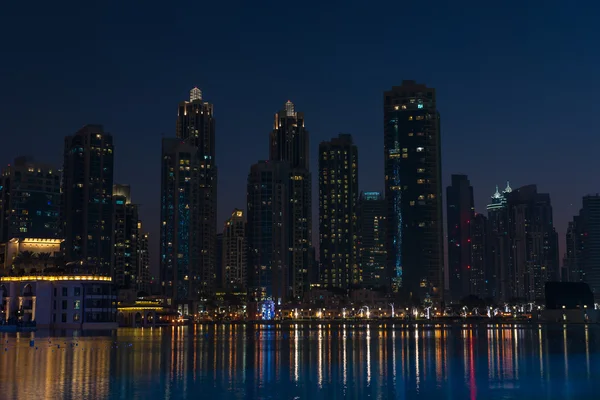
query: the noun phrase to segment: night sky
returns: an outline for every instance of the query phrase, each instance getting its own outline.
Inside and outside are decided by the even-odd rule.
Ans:
[[[32,155],[39,161],[62,165],[63,138],[88,123],[100,123],[115,137],[115,182],[132,184],[133,201],[142,204],[141,215],[153,238],[152,257],[156,265],[159,212],[161,136],[174,136],[178,102],[187,99],[193,85],[202,88],[205,99],[215,105],[219,199],[219,227],[235,207],[245,208],[247,174],[252,163],[268,157],[268,139],[274,115],[289,98],[304,113],[310,134],[313,184],[317,182],[317,144],[341,132],[353,134],[359,149],[360,190],[383,190],[383,91],[409,78],[436,88],[442,125],[444,193],[452,173],[467,173],[475,189],[476,210],[482,212],[497,183],[503,187],[509,179],[513,188],[532,183],[551,196],[562,249],[567,222],[579,209],[583,194],[600,192],[598,106],[600,59],[597,17],[600,8],[592,2],[536,1],[503,2],[389,1],[239,1],[157,2],[153,1],[99,2],[5,2],[0,13],[0,164],[7,165],[17,155]],[[313,228],[318,230],[316,201]]]

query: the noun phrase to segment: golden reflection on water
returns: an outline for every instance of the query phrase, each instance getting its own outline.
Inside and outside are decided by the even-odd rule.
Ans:
[[[243,395],[250,392],[255,396],[274,387],[308,393],[312,390],[338,389],[345,393],[395,393],[458,390],[457,398],[485,398],[485,390],[515,390],[536,382],[546,382],[546,387],[557,378],[582,377],[591,384],[599,372],[599,327],[546,326],[538,325],[525,327],[500,325],[443,327],[408,325],[309,325],[295,324],[281,326],[205,325],[120,330],[105,336],[70,336],[48,338],[41,334],[1,334],[0,383],[3,398],[106,398],[118,393],[154,396],[159,392],[163,398],[191,397],[210,389],[227,391]]]

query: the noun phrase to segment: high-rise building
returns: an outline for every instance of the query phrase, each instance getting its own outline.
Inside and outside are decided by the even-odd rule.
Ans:
[[[569,226],[572,227],[570,244],[568,237],[567,248],[567,254],[571,259],[570,267],[571,267],[570,275],[574,281],[582,281],[587,283],[594,294],[596,300],[600,299],[600,194],[583,196],[583,205],[578,216],[574,216],[574,222]]]
[[[581,259],[582,253],[586,238],[581,228],[582,224],[580,215],[573,216],[573,221],[569,222],[565,237],[566,239],[566,244],[563,262],[563,271],[561,275],[562,281],[575,282],[580,282],[584,280],[584,273],[582,269]]]
[[[542,300],[545,295],[545,284],[549,281],[555,281],[558,270],[558,239],[553,224],[553,215],[549,194],[538,193],[536,185],[527,185],[513,191],[506,196],[509,218],[510,256],[509,275],[510,279],[509,283],[513,298],[531,301]]]
[[[248,177],[247,194],[247,203],[248,281],[250,298],[257,301],[272,300],[277,303],[287,302],[291,292],[289,274],[289,236],[287,230],[289,206],[290,174],[289,164],[284,162],[260,161],[252,166]]]
[[[319,148],[319,217],[320,259],[323,269],[323,282],[326,287],[346,290],[360,283],[361,276],[358,263],[357,206],[359,193],[358,188],[358,150],[349,134],[340,134],[337,138],[333,138],[329,141],[320,143]]]
[[[507,188],[501,193],[496,185],[496,191],[491,197],[491,203],[487,205],[488,219],[488,228],[489,240],[488,244],[489,260],[488,272],[489,290],[490,294],[488,295],[498,301],[509,301],[512,296],[512,292],[510,288],[510,248],[511,244],[509,234],[509,217],[506,196],[512,192],[512,189],[507,181]]]
[[[136,261],[137,265],[136,278],[136,289],[138,292],[143,292],[149,295],[152,291],[151,285],[152,283],[152,277],[150,269],[149,239],[149,233],[142,230],[142,222],[138,220],[137,239],[137,254]]]
[[[246,237],[246,220],[243,210],[235,209],[232,213],[231,217],[226,221],[223,231],[222,244],[222,274],[223,278],[222,285],[226,291],[234,292],[246,290],[247,284],[247,257],[248,251]]]
[[[111,135],[105,132],[101,125],[87,125],[74,134],[65,138],[62,192],[62,225],[64,237],[64,253],[67,261],[81,261],[97,268],[97,272],[112,273],[112,241],[113,231],[112,224],[113,208],[112,195],[113,183],[114,149]]]
[[[13,164],[6,167],[0,176],[0,244],[15,238],[22,239],[26,238],[51,239],[59,239],[60,197],[60,171],[50,165],[39,163],[28,157],[17,157]]]
[[[448,257],[449,297],[454,302],[458,302],[467,295],[472,294],[472,287],[471,233],[471,224],[475,215],[473,193],[473,189],[466,175],[451,175],[451,186],[447,186],[447,223]]]
[[[118,289],[136,289],[138,282],[138,254],[137,249],[138,245],[137,240],[139,235],[138,230],[139,217],[138,216],[138,205],[131,202],[130,185],[116,184],[113,187],[113,219],[112,223],[113,227],[113,281]]]
[[[387,269],[390,279],[392,290],[400,290],[406,295],[423,300],[427,297],[434,299],[441,299],[443,284],[443,242],[440,119],[437,109],[435,89],[419,84],[414,81],[403,81],[402,86],[395,86],[384,94],[384,147],[385,197],[387,204]]]
[[[162,142],[161,205],[160,246],[160,271],[162,291],[172,306],[177,306],[183,314],[195,313],[193,302],[198,301],[203,284],[200,260],[203,250],[200,244],[200,188],[198,184],[201,166],[201,162],[197,147],[175,138],[165,138]]]
[[[192,223],[190,229],[196,230],[199,248],[198,261],[198,287],[200,298],[204,299],[213,295],[215,287],[217,212],[217,169],[215,157],[215,127],[214,108],[212,104],[203,100],[201,90],[194,87],[190,92],[190,100],[179,103],[176,129],[178,138],[197,148],[197,154],[199,166],[198,173],[194,184],[198,192],[197,217]]]
[[[386,249],[385,245],[386,237],[385,233],[386,225],[386,202],[381,192],[362,192],[359,198],[358,207],[358,256],[359,268],[362,275],[362,286],[369,289],[380,288],[385,288],[389,285],[386,280]]]
[[[304,114],[296,111],[293,103],[289,100],[285,105],[283,110],[275,114],[273,129],[270,135],[270,160],[287,162],[290,168],[289,187],[289,207],[285,229],[288,236],[287,240],[289,244],[288,256],[289,276],[292,297],[297,300],[302,298],[309,288],[310,249],[312,245],[312,197],[311,176],[309,168],[309,132],[305,129]]]
[[[482,299],[494,296],[494,278],[492,266],[490,259],[489,248],[488,244],[489,240],[489,226],[488,219],[482,214],[476,212],[470,224],[470,257],[471,255],[470,267],[467,272],[469,277],[469,287],[468,294],[477,296]]]
[[[215,277],[217,286],[218,284],[218,289],[222,289],[223,277],[223,232],[218,232],[216,236],[216,270]]]

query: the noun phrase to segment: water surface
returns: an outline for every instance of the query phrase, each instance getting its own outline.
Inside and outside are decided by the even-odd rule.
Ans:
[[[600,326],[527,325],[519,326],[429,326],[372,324],[368,326],[304,325],[256,328],[240,325],[219,325],[134,329],[122,329],[108,334],[42,333],[0,334],[2,345],[0,356],[0,398],[105,399],[340,399],[344,398],[363,399],[600,399]]]

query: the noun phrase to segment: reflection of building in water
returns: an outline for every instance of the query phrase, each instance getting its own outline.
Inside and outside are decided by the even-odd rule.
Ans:
[[[116,308],[116,297],[113,291],[111,278],[106,276],[88,275],[37,275],[33,276],[5,277],[0,278],[0,296],[3,300],[3,306],[0,312],[0,318],[8,323],[16,321],[35,322],[37,327],[46,328],[71,329],[111,329],[116,328],[115,318]]]

